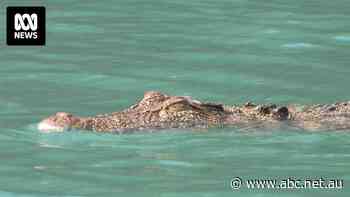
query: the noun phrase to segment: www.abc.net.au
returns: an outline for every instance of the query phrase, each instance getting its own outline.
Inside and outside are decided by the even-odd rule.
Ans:
[[[234,190],[238,190],[243,188],[252,189],[342,189],[344,186],[344,181],[340,179],[327,179],[323,178],[313,179],[304,179],[290,178],[280,180],[274,179],[248,179],[244,180],[240,177],[236,177],[231,180],[230,186]]]

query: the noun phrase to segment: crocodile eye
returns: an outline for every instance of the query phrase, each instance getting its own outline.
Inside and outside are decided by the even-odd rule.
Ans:
[[[175,103],[166,107],[167,110],[170,111],[183,111],[191,109],[191,106],[187,103],[179,102],[181,103]]]

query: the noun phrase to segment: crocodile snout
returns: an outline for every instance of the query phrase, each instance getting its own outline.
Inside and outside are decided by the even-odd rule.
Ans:
[[[68,130],[70,130],[73,124],[75,124],[78,120],[78,118],[73,116],[72,114],[64,112],[59,112],[41,121],[38,125],[38,130],[40,130],[42,132],[48,132],[46,133],[53,132],[62,132]]]

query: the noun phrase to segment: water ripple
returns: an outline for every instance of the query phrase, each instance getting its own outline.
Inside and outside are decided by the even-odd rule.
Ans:
[[[335,36],[334,39],[338,41],[341,41],[350,42],[350,36]]]
[[[299,42],[297,43],[289,43],[282,45],[282,47],[291,48],[311,48],[316,46],[310,43]]]

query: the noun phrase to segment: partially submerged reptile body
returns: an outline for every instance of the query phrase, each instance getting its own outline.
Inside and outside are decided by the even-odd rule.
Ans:
[[[85,130],[90,130],[100,132],[120,132],[132,130],[154,129],[177,128],[198,128],[217,127],[229,125],[249,124],[255,122],[259,122],[263,123],[268,122],[272,124],[285,121],[289,124],[307,129],[318,129],[322,128],[341,129],[346,129],[350,128],[350,102],[337,103],[332,105],[322,105],[306,106],[302,108],[294,106],[258,105],[247,103],[243,105],[229,106],[213,103],[206,103],[195,100],[189,97],[175,96],[171,96],[154,91],[145,92],[143,99],[134,105],[122,111],[90,117],[80,117],[64,112],[59,112],[41,121],[38,126],[38,129],[44,132],[62,131],[74,129]]]
[[[350,129],[350,101],[346,102],[340,102],[333,104],[319,104],[307,106],[302,106],[296,107],[295,105],[288,107],[289,111],[292,115],[289,122],[292,125],[309,130],[339,130]]]

